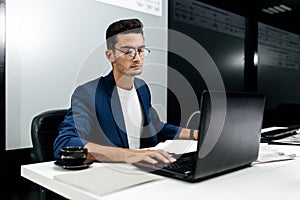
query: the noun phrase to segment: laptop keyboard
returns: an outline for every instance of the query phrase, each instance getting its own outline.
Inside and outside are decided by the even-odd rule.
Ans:
[[[147,162],[143,161],[135,163],[132,164],[136,166],[138,166],[137,167],[149,172],[156,173],[161,174],[159,173],[167,174],[169,173],[179,175],[179,174],[184,176],[181,177],[187,177],[193,174],[194,172],[195,162],[196,156],[196,152],[189,152],[191,153],[180,154],[172,154],[173,157],[176,158],[176,161],[172,163],[167,164],[162,162],[158,162],[157,164],[151,164]]]
[[[195,160],[194,157],[189,157],[187,158],[179,158],[174,162],[169,164],[161,163],[156,164],[157,169],[158,168],[161,168],[173,171],[179,173],[183,174],[186,173],[191,173],[193,170]]]

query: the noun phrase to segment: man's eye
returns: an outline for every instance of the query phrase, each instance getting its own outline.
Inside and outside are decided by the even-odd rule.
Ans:
[[[140,53],[142,53],[146,50],[142,49],[139,49],[138,52]]]
[[[131,54],[135,54],[135,50],[133,49],[128,49],[128,51],[126,51],[127,56],[129,54],[133,55]]]

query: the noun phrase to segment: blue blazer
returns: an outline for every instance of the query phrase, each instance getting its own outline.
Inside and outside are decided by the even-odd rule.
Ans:
[[[59,134],[54,143],[54,155],[56,159],[60,159],[59,150],[64,147],[69,146],[84,146],[86,143],[91,142],[99,144],[118,147],[129,148],[123,115],[121,105],[112,71],[107,76],[101,77],[81,85],[75,89],[71,99],[71,106],[68,110],[63,122],[62,123],[59,128]],[[155,146],[158,143],[168,139],[174,139],[182,128],[161,121],[157,113],[151,104],[151,97],[149,88],[144,81],[135,77],[134,82],[137,93],[142,106],[144,116],[144,122],[142,134],[140,140],[140,148]]]

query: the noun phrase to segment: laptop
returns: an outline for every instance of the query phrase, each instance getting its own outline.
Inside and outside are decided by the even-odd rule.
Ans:
[[[258,156],[265,103],[265,95],[260,93],[233,92],[205,91],[202,92],[200,104],[200,113],[199,134],[197,146],[197,151],[183,154],[175,154],[173,155],[178,160],[170,164],[161,163],[153,164],[142,162],[134,163],[135,166],[148,172],[182,180],[189,182],[195,182],[199,181],[240,169],[251,166],[252,162],[257,160]]]

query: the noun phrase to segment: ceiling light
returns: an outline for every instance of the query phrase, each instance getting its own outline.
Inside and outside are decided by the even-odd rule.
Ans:
[[[289,7],[283,4],[281,4],[280,7],[288,11],[292,11],[292,8]]]
[[[267,9],[262,9],[262,11],[268,13],[269,14],[273,14],[273,12]]]
[[[281,4],[279,5],[266,8],[263,8],[262,11],[266,13],[271,14],[280,13],[288,11],[292,11],[292,8],[289,7],[283,4]]]
[[[278,6],[274,6],[273,8],[281,12],[286,12],[286,10]]]
[[[268,10],[272,11],[274,13],[279,13],[279,11],[271,7],[269,7]]]

